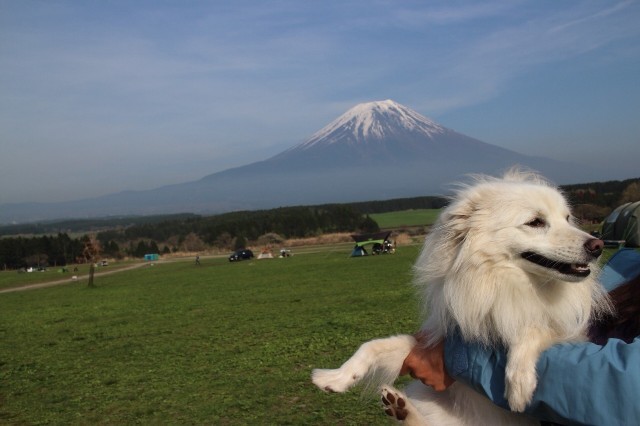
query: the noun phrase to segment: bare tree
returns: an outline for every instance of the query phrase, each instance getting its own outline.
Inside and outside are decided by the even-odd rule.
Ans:
[[[90,264],[89,272],[89,276],[88,287],[95,287],[94,281],[95,267],[95,263],[97,260],[101,251],[100,248],[100,244],[95,235],[90,235],[85,239],[84,243],[83,256],[86,262]]]
[[[202,251],[206,249],[206,245],[198,235],[192,232],[187,235],[186,236],[183,242],[183,247],[185,251],[192,252]]]
[[[630,202],[640,201],[640,182],[633,182],[626,187],[623,192],[620,200],[618,204],[622,204]]]

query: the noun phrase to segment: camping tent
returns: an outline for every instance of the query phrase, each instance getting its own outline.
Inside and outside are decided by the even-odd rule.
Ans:
[[[356,244],[351,253],[351,257],[367,256],[368,254],[365,248]]]
[[[640,201],[623,204],[615,209],[604,221],[602,227],[602,239],[607,240],[624,240],[627,247],[640,247]]]
[[[389,231],[380,232],[371,234],[360,234],[351,236],[356,243],[350,257],[365,256],[368,254],[364,246],[370,244],[371,244],[375,247],[385,247],[385,245],[390,245],[388,238],[392,232]],[[375,250],[371,251],[375,254]]]
[[[264,250],[263,250],[258,257],[258,259],[272,259],[274,258],[272,253],[270,252],[272,251]]]

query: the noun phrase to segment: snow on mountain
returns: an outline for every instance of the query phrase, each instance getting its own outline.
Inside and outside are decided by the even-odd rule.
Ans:
[[[212,213],[293,205],[361,201],[442,194],[449,183],[458,181],[470,173],[498,174],[516,163],[539,171],[559,184],[597,181],[595,167],[563,163],[546,158],[528,156],[463,135],[445,127],[394,101],[387,100],[356,105],[305,141],[271,158],[209,175],[197,181],[167,186],[146,191],[124,192],[96,198],[62,203],[1,205],[0,223],[33,221],[67,217],[90,217],[111,215],[158,214],[181,212]]]
[[[421,134],[430,139],[445,132],[445,128],[433,121],[406,107],[391,100],[384,100],[358,104],[329,124],[314,134],[306,141],[297,147],[301,149],[307,149],[320,144],[331,144],[347,140],[348,143],[363,143],[372,139],[382,139],[394,136],[399,130]]]
[[[421,166],[440,166],[445,163],[456,162],[465,168],[470,161],[489,162],[496,158],[510,157],[508,161],[517,161],[519,154],[463,135],[445,127],[407,107],[391,100],[385,100],[358,104],[314,134],[307,140],[263,162],[262,169],[277,165],[282,169],[297,170],[336,170],[356,166],[371,167],[392,166],[406,167],[410,164],[420,163]]]

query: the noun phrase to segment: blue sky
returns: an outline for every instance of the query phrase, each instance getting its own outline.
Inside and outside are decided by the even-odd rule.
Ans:
[[[267,158],[302,141],[357,103],[390,98],[459,132],[522,153],[611,166],[615,178],[640,177],[640,6],[638,1],[369,1],[112,1],[0,0],[0,202],[61,201],[96,196],[128,189],[145,189],[197,179],[213,172]]]

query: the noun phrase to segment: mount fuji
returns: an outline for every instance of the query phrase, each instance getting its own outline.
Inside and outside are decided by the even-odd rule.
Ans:
[[[445,184],[463,179],[469,173],[499,173],[516,164],[536,170],[558,183],[577,183],[588,179],[585,167],[544,158],[525,155],[477,140],[449,129],[407,107],[390,100],[358,104],[303,142],[269,159],[204,177],[199,184],[211,184],[226,179],[250,179],[260,188],[259,193],[251,196],[252,201],[267,205],[297,204],[358,201],[425,195],[437,195],[446,192]]]
[[[208,175],[197,181],[167,186],[147,191],[127,191],[91,199],[59,203],[38,203],[6,204],[0,207],[0,223],[22,222],[60,218],[96,217],[114,215],[162,214],[180,212],[209,213],[270,208],[291,205],[349,202],[444,194],[448,183],[461,180],[468,173],[499,173],[516,163],[538,171],[559,184],[594,181],[594,169],[541,157],[528,156],[457,133],[410,109],[391,100],[358,104],[303,142],[266,160]]]

